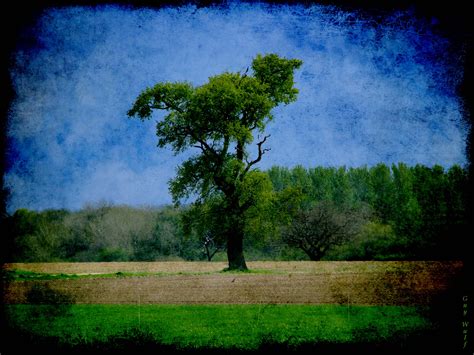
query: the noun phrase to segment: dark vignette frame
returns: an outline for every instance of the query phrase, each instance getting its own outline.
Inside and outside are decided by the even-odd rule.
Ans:
[[[15,96],[9,72],[12,62],[12,57],[18,42],[27,36],[26,29],[32,25],[45,9],[52,7],[105,5],[109,4],[125,6],[131,8],[147,7],[152,8],[173,7],[192,4],[198,7],[220,6],[225,8],[228,1],[196,0],[167,0],[163,1],[143,0],[128,1],[124,0],[38,0],[31,3],[16,2],[3,2],[0,6],[1,49],[0,60],[0,84],[2,88],[0,98],[0,149],[1,153],[0,162],[0,263],[9,253],[3,221],[7,215],[6,204],[9,193],[4,187],[4,173],[8,168],[7,154],[8,144],[6,132],[9,107]],[[463,115],[469,131],[466,152],[469,176],[468,215],[474,217],[474,68],[474,28],[468,2],[438,2],[418,0],[390,0],[386,1],[368,0],[320,0],[317,4],[328,5],[336,5],[346,10],[356,10],[375,15],[388,12],[409,10],[417,17],[428,19],[435,16],[439,21],[435,29],[449,39],[454,46],[464,48],[464,77],[457,90],[463,105]],[[472,354],[474,350],[474,282],[473,250],[466,250],[463,259],[465,266],[464,273],[457,282],[457,289],[452,299],[443,299],[435,306],[448,333],[448,340],[452,335],[454,344],[462,337],[462,321],[471,321],[468,330],[468,339],[471,339],[468,349],[457,349],[462,354]],[[7,325],[2,306],[0,312],[0,351],[2,355],[5,344],[12,344],[12,341],[7,341]],[[264,0],[260,3],[311,6],[315,1],[301,0],[291,1]],[[340,351],[344,352],[354,350],[345,346],[336,349],[320,346],[306,349],[312,352],[319,350],[324,353]],[[420,339],[420,343],[414,347],[421,352],[429,352],[436,349],[429,345],[430,339]],[[389,349],[358,349],[377,352],[390,353]],[[461,315],[466,303],[468,310],[467,319]],[[474,232],[474,223],[471,219],[468,228]],[[169,348],[155,349],[155,350],[167,352],[174,349]],[[449,353],[455,353],[456,349],[447,348]],[[242,0],[243,3],[251,3],[251,0]],[[270,347],[262,350],[277,350]],[[0,281],[0,288],[4,285]]]

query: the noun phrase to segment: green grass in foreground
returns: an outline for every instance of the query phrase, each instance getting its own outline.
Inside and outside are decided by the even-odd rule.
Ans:
[[[107,342],[111,338],[138,330],[160,344],[172,344],[180,348],[195,348],[256,349],[264,342],[282,343],[295,347],[300,344],[320,342],[328,343],[377,342],[403,342],[406,336],[431,329],[432,324],[421,314],[427,309],[403,306],[357,306],[323,305],[143,305],[73,305],[62,314],[55,316],[48,315],[48,305],[10,305],[6,308],[9,324],[17,329],[39,336],[57,338],[59,343],[71,345]]]

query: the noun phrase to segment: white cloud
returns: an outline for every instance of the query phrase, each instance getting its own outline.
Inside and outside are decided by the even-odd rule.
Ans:
[[[92,8],[75,7],[50,10],[44,14],[35,30],[37,47],[20,46],[12,72],[17,98],[12,104],[8,133],[12,143],[20,153],[5,177],[12,194],[8,207],[9,211],[24,207],[40,209],[50,207],[80,208],[84,203],[102,200],[133,204],[162,204],[170,201],[166,183],[184,157],[174,157],[170,151],[157,149],[154,122],[142,123],[128,119],[125,114],[140,91],[156,82],[186,80],[198,85],[219,72],[245,70],[257,53],[277,52],[283,56],[301,58],[305,63],[295,77],[300,93],[298,102],[275,110],[276,119],[267,127],[272,136],[268,143],[272,150],[261,163],[262,168],[278,165],[357,165],[398,162],[448,165],[465,163],[465,140],[467,132],[462,124],[459,101],[454,95],[456,82],[446,78],[448,68],[460,77],[462,69],[454,53],[447,52],[446,40],[432,34],[421,21],[404,27],[403,20],[386,18],[383,25],[372,27],[364,22],[345,22],[349,14],[333,8],[269,7],[264,5],[234,4],[227,10],[217,8],[199,9],[192,7],[156,10],[147,9],[133,10],[112,6]],[[445,61],[434,60],[442,52]]]

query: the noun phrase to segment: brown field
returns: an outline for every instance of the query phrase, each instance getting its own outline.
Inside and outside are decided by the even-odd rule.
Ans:
[[[256,271],[252,273],[220,273],[227,263],[213,262],[141,262],[79,263],[51,263],[7,264],[3,268],[57,274],[78,274],[149,273],[149,275],[103,278],[99,277],[40,281],[14,281],[5,285],[4,302],[9,303],[25,303],[27,293],[34,283],[41,283],[55,290],[73,296],[76,303],[95,304],[252,304],[258,303],[271,304],[349,304],[372,305],[402,305],[429,304],[437,295],[449,291],[452,283],[463,268],[462,262],[427,262],[248,262],[249,268]]]

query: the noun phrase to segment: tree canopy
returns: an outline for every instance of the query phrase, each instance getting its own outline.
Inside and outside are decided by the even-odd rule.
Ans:
[[[169,187],[175,204],[189,197],[196,197],[196,203],[201,203],[216,195],[221,196],[222,229],[227,239],[227,251],[229,262],[229,269],[246,269],[242,243],[245,229],[245,213],[257,203],[254,193],[262,190],[267,180],[264,175],[255,170],[255,166],[269,150],[263,146],[271,136],[263,134],[266,126],[273,118],[271,110],[281,104],[288,104],[296,100],[298,91],[294,86],[294,71],[302,65],[301,60],[282,58],[275,54],[259,55],[253,60],[250,73],[248,67],[245,73],[233,73],[227,72],[209,78],[208,82],[200,86],[195,86],[187,82],[165,82],[146,89],[141,93],[128,113],[129,117],[137,117],[143,120],[150,119],[154,110],[165,110],[169,113],[157,123],[158,147],[170,146],[177,155],[189,149],[196,149],[197,153],[184,162],[178,169],[176,177],[170,181]],[[251,157],[248,148],[253,142],[256,146],[256,156]]]

